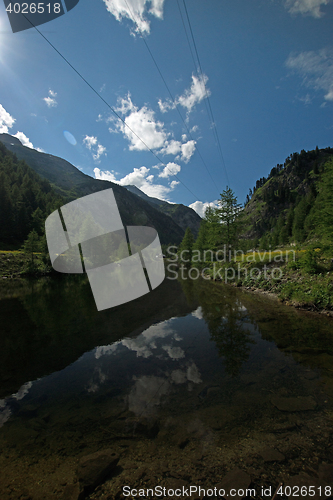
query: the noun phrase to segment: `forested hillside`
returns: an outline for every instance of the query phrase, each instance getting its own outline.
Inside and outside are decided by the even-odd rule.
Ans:
[[[267,179],[264,177],[257,181],[255,186],[249,193],[243,214],[243,238],[256,241],[260,240],[261,246],[265,247],[269,245],[273,247],[291,242],[303,243],[307,238],[318,236],[332,237],[333,207],[332,191],[333,177],[333,149],[329,147],[325,149],[317,149],[307,152],[303,150],[299,153],[294,153],[287,158],[283,164],[279,164],[272,169]]]
[[[29,234],[34,229],[40,236],[43,232],[45,219],[52,211],[63,204],[63,200],[52,188],[49,182],[38,175],[23,161],[18,160],[16,156],[7,150],[4,145],[0,142],[0,225],[1,229],[0,236],[0,245],[5,246],[15,244],[22,244]]]
[[[235,195],[231,189],[227,187],[221,195],[218,208],[208,207],[203,218],[197,239],[187,232],[179,249],[208,250],[216,252],[224,248],[247,250],[253,248],[257,248],[265,250],[291,244],[301,244],[312,239],[327,241],[330,247],[333,241],[333,147],[305,152],[294,153],[287,158],[283,164],[279,164],[271,170],[267,178],[263,177],[257,181],[253,189],[250,189],[244,207],[240,206]]]
[[[84,174],[75,167],[63,159],[34,150],[23,146],[18,139],[6,134],[0,134],[0,142],[5,141],[1,146],[3,151],[21,165],[25,166],[26,171],[32,179],[39,179],[38,183],[47,190],[46,195],[50,191],[55,200],[60,200],[60,205],[83,196],[88,195],[106,189],[112,188],[115,196],[122,220],[124,225],[146,225],[156,228],[162,244],[179,243],[184,235],[184,231],[173,218],[155,208],[144,200],[133,194],[123,187],[108,181],[98,180]],[[22,200],[32,199],[31,204],[25,207],[29,215],[31,211],[30,205],[35,210],[38,206],[44,216],[38,215],[43,218],[43,225],[45,221],[46,206],[41,195],[37,196],[35,187],[28,196],[31,184],[22,186],[14,180],[9,179],[4,188],[13,204],[9,206],[4,197],[0,209],[0,218],[6,220],[6,227],[1,230],[0,243],[9,244],[14,247],[21,243],[34,226],[29,219],[30,215],[25,216]],[[13,194],[11,190],[16,182],[17,188]],[[18,214],[19,207],[22,207],[22,217]],[[12,215],[8,219],[7,214],[13,209]]]

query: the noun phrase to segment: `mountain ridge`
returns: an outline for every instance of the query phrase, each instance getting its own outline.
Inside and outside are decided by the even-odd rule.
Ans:
[[[243,237],[247,239],[255,239],[272,236],[272,244],[284,244],[293,236],[300,242],[303,237],[301,232],[306,229],[305,221],[319,192],[319,185],[327,164],[333,157],[333,148],[329,147],[321,149],[317,147],[315,150],[296,152],[287,157],[284,163],[273,167],[267,179],[265,177],[258,180],[254,188],[250,190],[251,198],[247,197],[248,201],[245,206],[243,218],[246,226]],[[276,235],[278,231],[283,232],[281,236]]]
[[[9,151],[15,155],[18,160],[22,160],[42,178],[48,180],[55,192],[61,196],[65,203],[84,196],[106,189],[112,188],[115,196],[122,221],[124,225],[145,225],[154,227],[158,233],[162,244],[179,243],[184,235],[184,230],[168,215],[158,210],[144,200],[119,185],[109,181],[95,179],[85,174],[64,159],[23,146],[18,139],[8,134],[0,134],[0,140]]]
[[[141,191],[140,189],[133,185],[126,185],[124,187],[137,196],[143,199],[163,213],[170,216],[185,232],[187,228],[190,228],[195,238],[198,234],[201,222],[201,217],[191,208],[182,204],[171,203],[152,197],[150,197]]]

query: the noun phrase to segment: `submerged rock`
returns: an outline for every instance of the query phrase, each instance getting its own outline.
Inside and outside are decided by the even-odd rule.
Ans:
[[[86,456],[81,458],[77,470],[77,475],[80,486],[80,493],[79,498],[80,500],[90,493],[108,477],[119,461],[119,455],[109,448]]]
[[[271,403],[275,406],[281,411],[294,412],[299,411],[303,411],[314,410],[317,405],[316,401],[310,396],[306,397],[283,397],[275,396],[271,399]]]
[[[285,460],[285,456],[281,453],[273,448],[265,448],[260,454],[266,463],[267,462],[281,461]]]

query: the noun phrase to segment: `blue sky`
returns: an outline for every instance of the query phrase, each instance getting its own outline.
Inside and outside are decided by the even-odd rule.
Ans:
[[[92,86],[97,92],[97,96],[34,29],[13,34],[2,2],[0,7],[0,131],[16,135],[24,144],[64,158],[88,175],[124,184],[134,184],[148,195],[194,207],[201,215],[208,203],[215,203],[226,184],[233,188],[241,204],[257,179],[268,174],[271,168],[295,151],[332,146],[333,118],[333,3],[328,0],[204,0],[130,0],[80,0],[79,4],[67,14],[39,27],[40,31]],[[187,20],[186,6],[202,71],[199,67]],[[118,118],[98,96],[99,95],[116,111]],[[215,121],[211,121],[210,108]]]

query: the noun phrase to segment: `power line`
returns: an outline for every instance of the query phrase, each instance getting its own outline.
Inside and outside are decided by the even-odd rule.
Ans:
[[[82,75],[68,60],[43,34],[25,15],[21,13],[25,19],[29,22],[42,37],[73,70],[84,82],[107,106],[122,123],[130,130],[133,135],[137,137],[146,148],[147,150],[151,152],[164,167],[169,171],[171,175],[175,177],[194,197],[198,201],[199,197],[195,195],[177,175],[172,172],[169,168],[149,146],[145,142],[126,122],[115,110],[100,94]]]
[[[188,23],[193,44],[195,52],[197,59],[199,69],[202,83],[203,83],[209,109],[208,113],[212,122],[213,130],[214,135],[217,142],[218,148],[224,168],[226,177],[229,185],[230,183],[224,159],[220,142],[213,113],[209,97],[204,81],[204,77],[197,48],[193,32],[186,5],[185,0],[183,0],[184,10],[185,8],[186,18]],[[189,41],[186,30],[185,30],[188,42]],[[193,58],[193,54],[191,49],[192,58]]]
[[[140,37],[143,41],[150,55],[161,78],[169,94],[174,105],[177,110],[180,117],[184,125],[191,140],[195,141],[194,140],[188,127],[181,113],[178,105],[174,98],[166,81],[148,44],[146,40],[143,35],[142,31],[139,27],[138,23],[135,18],[134,14],[131,9],[127,1],[125,0],[128,9],[132,17],[133,23],[134,21],[139,31]],[[198,147],[196,149],[207,171],[207,172],[216,188],[219,194],[219,189],[209,170],[205,161],[204,160]]]

